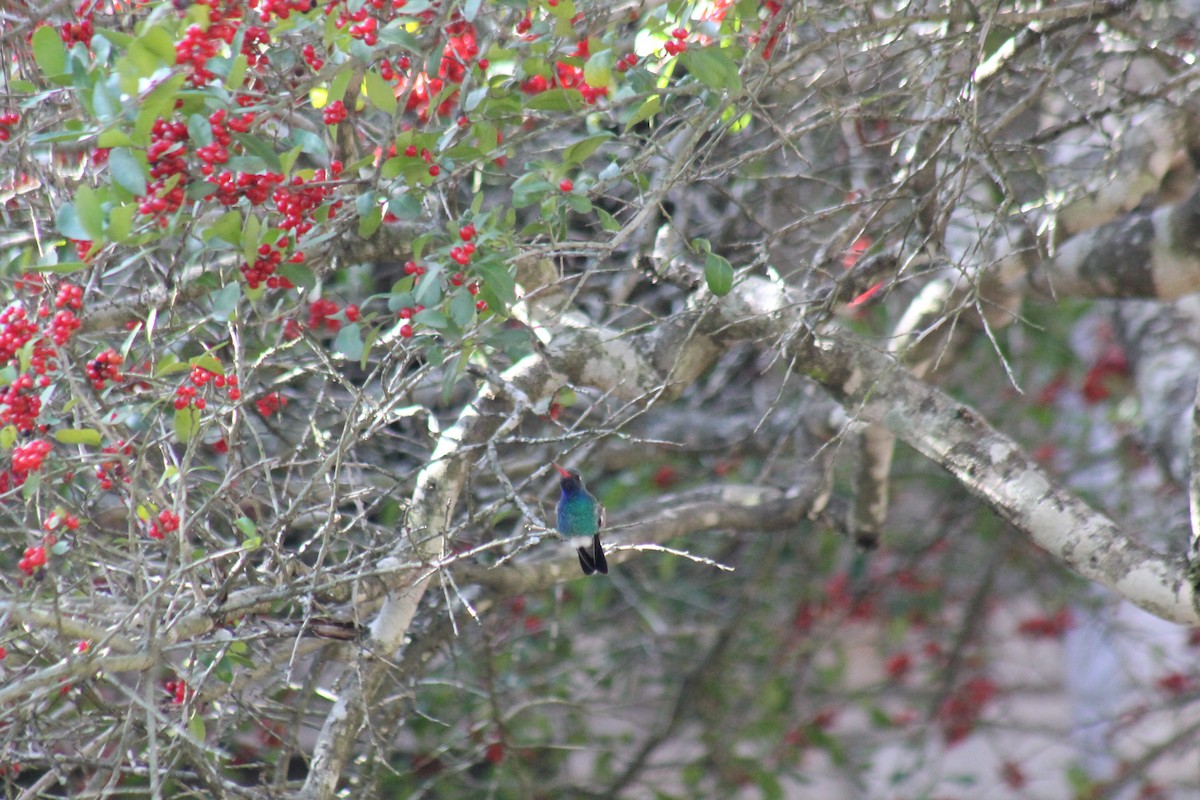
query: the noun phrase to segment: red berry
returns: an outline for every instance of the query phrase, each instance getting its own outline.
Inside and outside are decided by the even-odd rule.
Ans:
[[[411,338],[414,334],[412,325],[408,324],[403,324],[400,329],[400,334],[402,338]]]
[[[569,179],[564,179],[560,182],[559,187],[562,192],[569,192],[573,191],[574,187],[573,181]]]

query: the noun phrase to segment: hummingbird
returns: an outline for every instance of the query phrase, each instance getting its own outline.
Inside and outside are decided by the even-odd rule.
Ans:
[[[604,510],[597,498],[587,491],[580,473],[574,469],[567,469],[557,464],[553,464],[560,474],[561,497],[557,505],[557,530],[576,545],[579,562],[584,574],[589,576],[594,573],[607,574],[608,568],[600,537],[600,531],[604,523]]]

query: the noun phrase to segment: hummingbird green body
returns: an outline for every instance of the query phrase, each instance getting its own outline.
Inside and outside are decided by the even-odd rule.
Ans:
[[[561,476],[560,484],[562,492],[557,508],[557,530],[565,537],[572,540],[583,540],[575,542],[580,565],[585,575],[596,573],[607,574],[608,568],[599,533],[604,523],[604,510],[598,500],[588,492],[578,471],[555,465]]]

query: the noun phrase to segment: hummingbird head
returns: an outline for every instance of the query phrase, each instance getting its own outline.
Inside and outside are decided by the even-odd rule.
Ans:
[[[561,476],[560,485],[562,489],[565,493],[571,493],[583,489],[583,481],[581,475],[577,470],[565,468],[553,462],[552,463]]]

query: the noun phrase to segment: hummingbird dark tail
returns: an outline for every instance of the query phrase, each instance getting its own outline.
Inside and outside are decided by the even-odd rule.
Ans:
[[[599,534],[593,536],[592,548],[584,547],[577,548],[577,552],[581,569],[586,576],[595,573],[608,574],[608,567]]]

